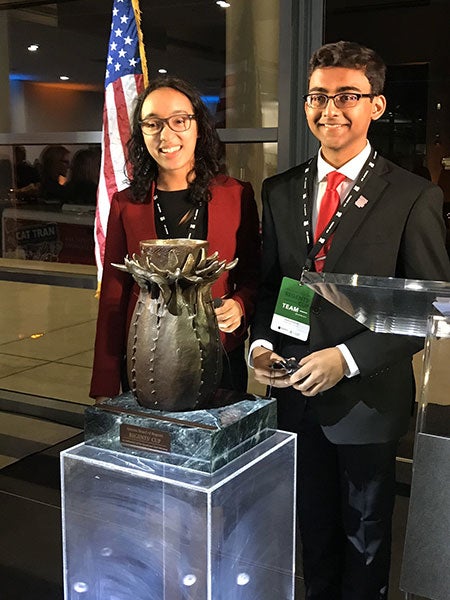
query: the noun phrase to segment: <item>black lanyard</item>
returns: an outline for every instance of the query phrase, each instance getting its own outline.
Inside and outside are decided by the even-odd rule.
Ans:
[[[315,244],[311,247],[313,236],[310,215],[312,211],[310,213],[308,209],[308,196],[310,172],[313,159],[311,159],[305,170],[301,186],[302,190],[303,212],[303,227],[307,246],[309,250],[303,270],[310,271],[314,260],[329,239],[333,235],[341,220],[348,210],[351,202],[361,194],[361,190],[363,186],[367,181],[372,173],[377,161],[378,153],[374,150],[362,167],[359,176],[343,201],[337,209],[335,213],[318,238]]]

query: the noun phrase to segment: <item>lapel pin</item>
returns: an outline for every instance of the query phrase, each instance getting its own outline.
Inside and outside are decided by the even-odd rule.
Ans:
[[[359,208],[363,208],[368,202],[367,198],[361,195],[355,202],[355,205]]]

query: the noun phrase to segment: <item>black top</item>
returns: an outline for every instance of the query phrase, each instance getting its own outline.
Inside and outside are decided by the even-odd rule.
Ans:
[[[207,207],[206,203],[202,203],[195,221],[195,230],[190,229],[190,225],[194,223],[194,215],[196,208],[189,200],[189,190],[163,191],[156,189],[155,212],[155,225],[157,234],[159,239],[174,238],[188,238],[191,232],[190,238],[206,240],[207,234]],[[161,222],[159,213],[156,204],[160,206],[169,235],[165,231],[163,222]],[[190,218],[185,218],[188,213]]]

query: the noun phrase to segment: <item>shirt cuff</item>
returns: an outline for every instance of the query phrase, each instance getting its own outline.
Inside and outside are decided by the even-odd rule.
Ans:
[[[341,352],[347,364],[347,370],[345,374],[346,377],[351,378],[359,374],[360,372],[358,366],[349,350],[345,344],[340,344],[336,346]]]
[[[255,347],[263,347],[271,351],[273,351],[273,344],[270,342],[266,340],[262,339],[258,339],[253,342],[250,347],[248,353],[248,366],[253,369],[253,366],[252,353]]]

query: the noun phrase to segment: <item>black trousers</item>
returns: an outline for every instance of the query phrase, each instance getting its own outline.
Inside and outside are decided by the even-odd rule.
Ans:
[[[314,398],[306,400],[304,413],[296,424],[298,439],[297,508],[300,533],[303,549],[303,567],[307,600],[387,600],[388,593],[391,547],[391,526],[395,495],[395,460],[398,441],[377,444],[357,445],[337,445],[330,442],[325,436],[311,408]],[[292,431],[292,420],[285,423],[281,412],[279,427]],[[303,397],[296,392],[296,402],[303,402]]]

